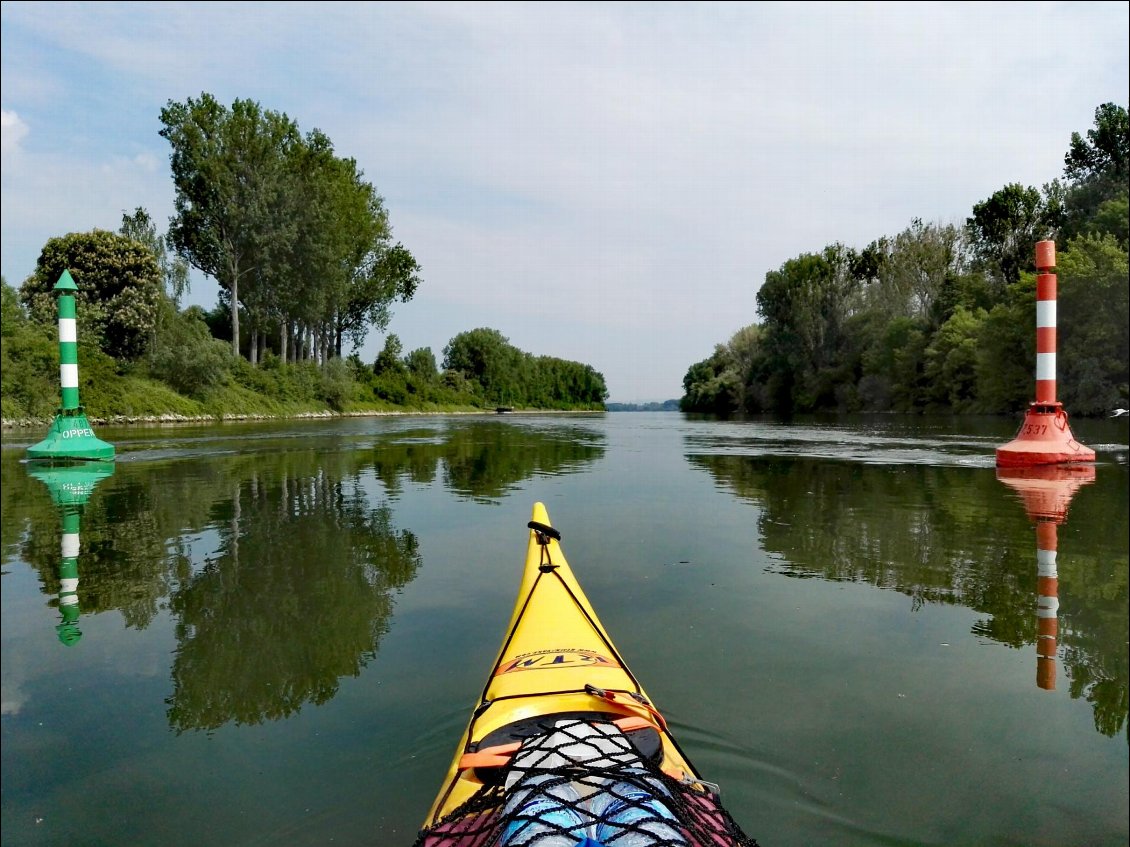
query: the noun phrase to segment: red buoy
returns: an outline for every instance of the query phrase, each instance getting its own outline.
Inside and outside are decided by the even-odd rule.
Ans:
[[[1042,241],[1036,244],[1037,288],[1036,319],[1037,346],[1036,363],[1036,398],[1027,411],[1024,420],[1014,440],[996,450],[997,467],[1023,467],[1071,462],[1090,462],[1095,460],[1095,452],[1075,440],[1069,425],[1067,413],[1056,399],[1057,297],[1057,278],[1055,272],[1055,246],[1053,241]]]

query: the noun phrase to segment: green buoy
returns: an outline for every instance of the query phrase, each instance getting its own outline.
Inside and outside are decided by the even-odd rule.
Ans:
[[[29,448],[26,456],[32,460],[56,462],[87,461],[114,461],[115,446],[97,438],[79,400],[76,310],[74,294],[78,287],[65,269],[53,289],[58,293],[58,324],[60,355],[61,405],[45,439]]]

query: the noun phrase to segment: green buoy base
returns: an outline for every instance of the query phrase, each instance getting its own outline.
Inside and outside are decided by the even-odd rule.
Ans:
[[[64,462],[71,461],[113,461],[115,457],[115,449],[113,445],[97,438],[84,411],[80,408],[75,410],[63,410],[58,413],[45,439],[29,448],[27,452],[27,459]]]
[[[40,460],[28,465],[28,475],[46,485],[55,506],[62,510],[62,514],[65,518],[69,510],[80,509],[85,506],[99,483],[114,474],[117,465],[111,462],[61,462],[56,463]],[[70,531],[64,527],[64,532]]]

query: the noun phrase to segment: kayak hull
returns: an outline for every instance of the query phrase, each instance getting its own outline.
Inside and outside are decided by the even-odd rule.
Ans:
[[[518,745],[515,739],[528,735],[528,728],[554,717],[590,716],[615,722],[648,750],[662,771],[676,780],[698,783],[698,775],[669,732],[663,719],[620,655],[569,567],[543,503],[534,504],[526,558],[519,591],[503,642],[438,794],[425,820],[425,827],[434,826],[472,798],[493,777]]]

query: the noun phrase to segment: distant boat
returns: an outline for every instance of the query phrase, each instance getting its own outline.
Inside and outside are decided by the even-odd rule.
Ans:
[[[1119,417],[1124,416],[1130,413],[1127,409],[1121,408],[1117,408],[1111,413],[1110,417]]]
[[[504,414],[512,412],[513,408],[509,406],[498,406],[495,410],[497,414]]]

